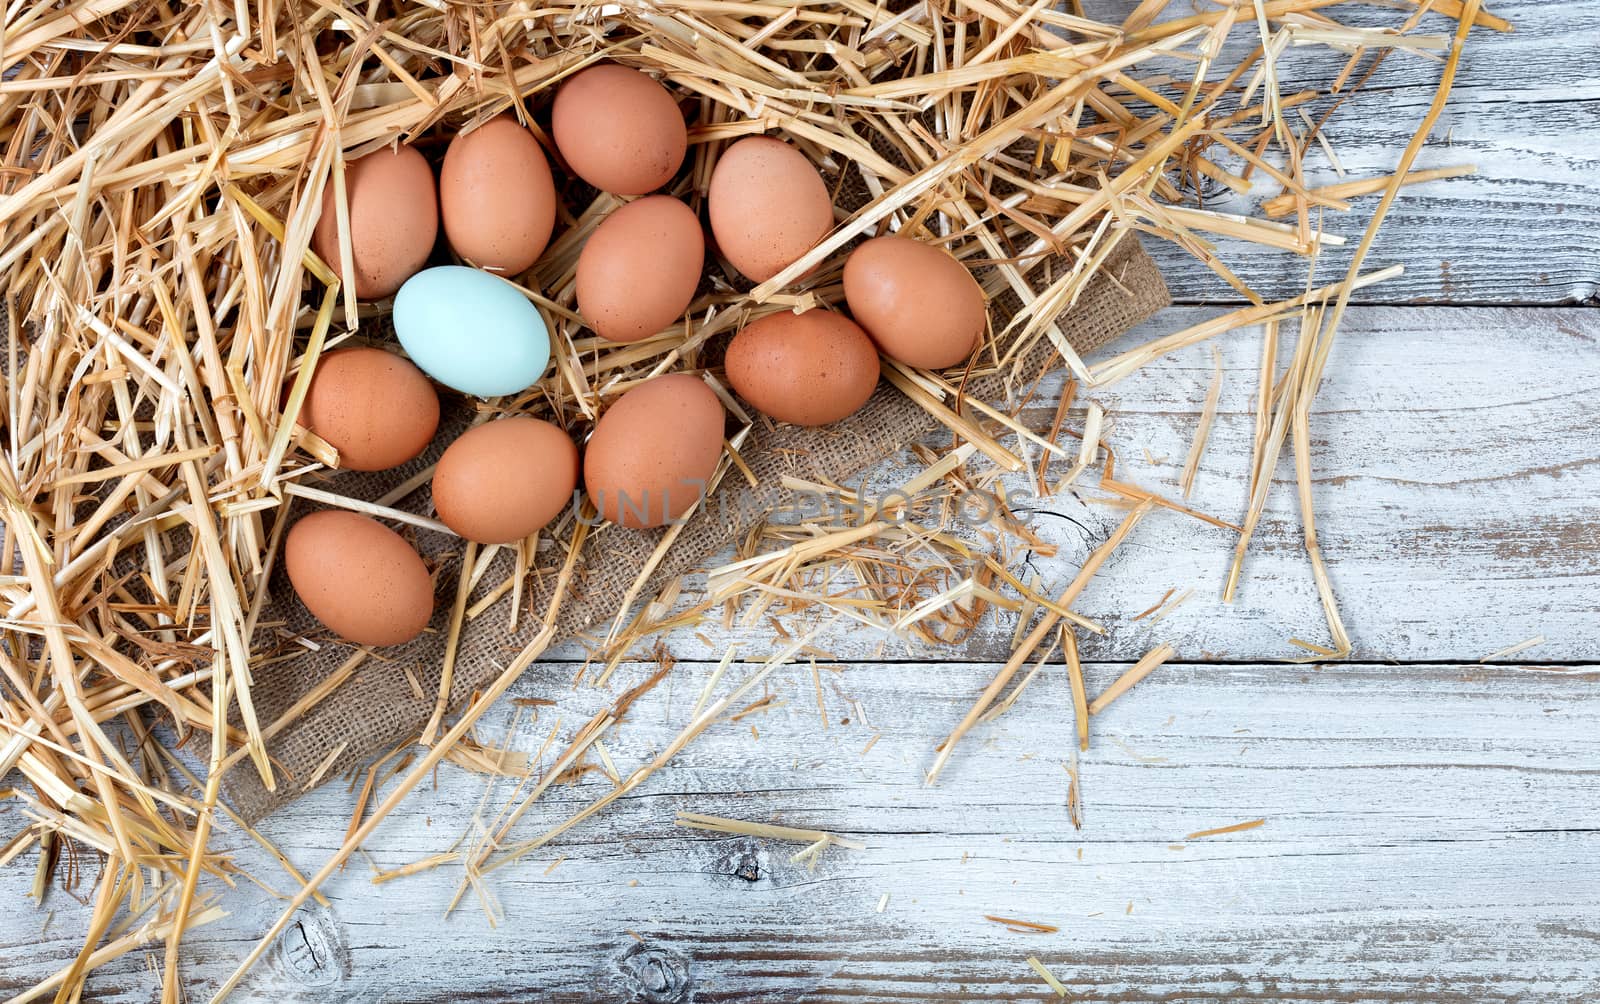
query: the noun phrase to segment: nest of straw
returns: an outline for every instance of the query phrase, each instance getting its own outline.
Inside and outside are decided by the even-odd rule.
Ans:
[[[1018,301],[966,374],[896,373],[896,386],[935,402],[974,373],[1005,374],[1024,392],[1033,375],[1010,369],[1040,339],[1052,340],[1073,377],[1050,429],[1030,429],[995,402],[959,419],[949,453],[925,453],[913,484],[992,488],[1007,438],[1041,451],[1038,483],[1060,488],[1098,466],[1103,497],[1128,515],[1059,598],[1008,571],[1006,541],[1027,541],[1026,527],[1000,517],[986,542],[907,538],[879,524],[765,527],[711,580],[713,602],[738,604],[754,580],[764,606],[825,607],[954,644],[987,609],[1017,614],[1016,654],[939,749],[935,776],[964,733],[1020,694],[1001,695],[1020,667],[1058,652],[1072,675],[1080,725],[1174,653],[1161,645],[1091,704],[1083,689],[1073,628],[1094,627],[1070,608],[1090,576],[1147,512],[1164,507],[1238,531],[1230,597],[1282,448],[1292,439],[1311,565],[1328,614],[1329,644],[1300,643],[1318,656],[1350,650],[1317,546],[1309,492],[1309,409],[1350,294],[1394,271],[1360,272],[1371,238],[1402,185],[1439,176],[1408,173],[1445,97],[1469,27],[1509,28],[1470,0],[1410,0],[1386,27],[1345,27],[1338,0],[1252,0],[1167,19],[1161,0],[1143,0],[1113,23],[1087,17],[1079,5],[990,0],[885,5],[853,0],[573,4],[253,0],[186,6],[134,0],[66,0],[14,9],[0,56],[0,286],[5,322],[0,567],[0,778],[18,772],[0,863],[34,855],[40,898],[51,876],[97,875],[84,951],[32,994],[75,1000],[93,966],[164,940],[164,999],[177,1000],[183,932],[221,915],[207,877],[228,878],[232,865],[209,842],[224,768],[271,773],[250,675],[262,654],[260,614],[284,521],[273,518],[294,494],[336,495],[336,454],[296,422],[301,396],[322,352],[371,331],[386,305],[356,303],[339,276],[307,249],[325,187],[341,190],[345,161],[394,142],[436,146],[453,131],[509,111],[539,132],[556,84],[599,59],[658,75],[691,109],[690,160],[673,191],[698,207],[719,149],[745,134],[778,134],[805,152],[835,186],[857,185],[865,195],[812,254],[753,289],[726,270],[706,286],[679,331],[623,347],[597,341],[572,309],[576,251],[616,200],[568,186],[553,247],[518,283],[550,323],[555,368],[536,388],[482,410],[540,414],[580,431],[630,385],[668,369],[702,369],[710,342],[763,313],[838,301],[843,254],[860,236],[892,230],[940,243],[985,274],[988,294]],[[1248,511],[1230,522],[1132,484],[1103,440],[1106,413],[1092,401],[1069,423],[1076,399],[1171,351],[1256,322],[1267,326]],[[1253,305],[1090,366],[1051,327],[1131,232],[1171,239],[1203,260]],[[1384,57],[1442,59],[1440,94],[1391,176],[1317,190],[1303,180],[1323,122]],[[1212,241],[1218,235],[1309,258],[1333,241],[1318,222],[1367,192],[1383,194],[1343,279],[1267,304],[1226,268]],[[504,769],[505,753],[473,748],[470,724],[550,640],[542,635],[409,766],[387,797],[353,821],[346,846],[309,879],[283,861],[301,891],[224,990],[231,989],[292,913],[440,759]],[[1274,67],[1300,44],[1348,52],[1348,67],[1318,92],[1281,93]],[[1185,194],[1215,183],[1242,190],[1256,179],[1280,189],[1260,219],[1218,214]],[[864,602],[813,588],[818,568],[874,566],[905,587]],[[738,689],[702,705],[669,756],[810,641],[794,637]],[[546,772],[550,780],[573,768],[633,698],[623,694],[615,714],[584,731]],[[648,608],[627,642],[682,624],[666,595]],[[586,529],[567,522],[544,545],[576,554]],[[1259,41],[1242,62],[1218,62],[1230,36]],[[1418,30],[1429,13],[1455,20],[1455,39]],[[197,774],[169,747],[181,741],[208,762]],[[429,526],[428,515],[383,508],[382,515]],[[1280,359],[1278,336],[1298,328],[1290,358]],[[602,803],[513,853],[558,836]],[[1075,452],[1055,444],[1065,429],[1081,439]],[[636,787],[663,758],[627,778]]]

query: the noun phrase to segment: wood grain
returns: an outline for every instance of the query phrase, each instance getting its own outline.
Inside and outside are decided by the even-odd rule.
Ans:
[[[1600,992],[1600,701],[1600,671],[1437,665],[1165,665],[1094,721],[1092,747],[1081,759],[1084,829],[1068,823],[1066,760],[1073,733],[1066,673],[1052,664],[1004,717],[976,729],[935,788],[921,783],[935,744],[998,667],[969,665],[859,665],[824,674],[829,727],[822,729],[809,671],[797,666],[770,679],[776,709],[715,727],[614,810],[489,881],[505,917],[493,930],[473,902],[446,923],[439,916],[461,873],[451,866],[375,889],[369,875],[446,849],[483,805],[484,779],[451,766],[327,888],[334,908],[309,910],[254,976],[244,1001],[950,1001],[1054,999],[1023,961],[1037,955],[1082,1001],[1579,1001]],[[71,956],[79,907],[53,891],[54,922],[40,935],[41,914],[17,909],[0,920],[0,992],[37,980]],[[629,772],[681,728],[711,666],[681,663],[606,742],[620,771]],[[275,910],[266,894],[244,882],[228,899],[234,915],[186,938],[189,999],[204,999]],[[787,860],[799,846],[681,829],[671,822],[679,809],[830,830],[865,840],[866,851],[829,850],[814,873]],[[353,799],[335,784],[277,813],[264,828],[294,862],[311,867],[338,845]],[[516,696],[560,698],[567,736],[603,693],[565,690],[575,665],[546,665],[517,684]],[[611,786],[597,773],[552,792],[515,833],[524,839],[557,822]],[[95,976],[96,1001],[150,1000],[155,979],[137,954]],[[282,884],[276,866],[234,830],[219,837],[257,877]],[[522,718],[512,744],[536,749],[555,718],[547,709],[538,723]],[[1059,926],[1059,934],[1012,934],[985,913]],[[1193,840],[1186,834],[1257,817],[1259,829]],[[19,903],[28,869],[0,870],[0,890]],[[1105,688],[1122,666],[1089,664],[1089,692]],[[624,665],[617,686],[637,683],[653,666]],[[509,708],[482,729],[497,742],[511,720]],[[487,804],[492,815],[511,786],[498,780]]]
[[[1322,545],[1358,658],[1374,661],[1474,660],[1537,635],[1548,640],[1520,657],[1532,661],[1596,660],[1595,619],[1600,604],[1600,438],[1600,310],[1511,308],[1356,308],[1349,313],[1312,420],[1315,495]],[[1233,606],[1220,602],[1234,534],[1171,513],[1146,519],[1087,589],[1077,609],[1109,626],[1107,638],[1084,635],[1085,658],[1133,662],[1160,641],[1173,641],[1181,658],[1252,662],[1297,656],[1291,636],[1325,644],[1326,631],[1302,540],[1291,464],[1284,460]],[[1079,428],[1088,399],[1106,404],[1121,478],[1174,497],[1213,368],[1204,344],[1179,352],[1101,393],[1082,395],[1067,424]],[[1230,521],[1244,513],[1261,331],[1249,328],[1220,338],[1225,379],[1220,405],[1190,503]],[[1083,557],[1110,533],[1122,514],[1067,494],[1025,506],[1035,533],[1060,549],[1055,557],[1019,554],[1013,572],[1036,575],[1051,596],[1072,579]],[[844,660],[944,659],[951,653],[903,644],[854,625],[823,634],[819,645]],[[749,658],[773,648],[771,625],[675,634],[669,647],[682,658],[717,659],[731,641]],[[1216,308],[1170,309],[1096,355],[1102,357],[1221,312]],[[971,660],[1003,660],[1009,655],[1014,621],[988,619],[962,655]],[[1130,621],[1170,589],[1194,591],[1193,598],[1158,624]],[[1060,383],[1044,385],[1026,413],[1036,429],[1049,429]],[[884,491],[906,480],[905,471],[889,465],[869,482]],[[558,656],[581,659],[583,647],[567,644]],[[692,580],[683,603],[698,599]]]
[[[1478,175],[1406,189],[1392,211],[1368,261],[1372,266],[1405,263],[1406,276],[1359,293],[1356,303],[1540,304],[1595,303],[1600,295],[1600,86],[1594,71],[1594,53],[1600,50],[1600,4],[1519,0],[1485,5],[1517,27],[1511,34],[1474,31],[1448,108],[1416,165],[1421,168],[1475,164]],[[1438,82],[1438,63],[1397,52],[1386,59],[1364,90],[1336,111],[1325,129],[1348,178],[1386,176],[1422,118]],[[1294,257],[1219,239],[1219,254],[1247,283],[1271,300],[1293,296],[1304,288],[1304,263]],[[1165,242],[1151,248],[1178,303],[1231,303],[1240,300],[1207,267]],[[1326,86],[1346,60],[1322,46],[1291,48],[1279,64],[1283,93]],[[1247,195],[1210,183],[1201,187],[1208,208],[1245,215],[1279,191],[1276,182],[1258,177]],[[1328,213],[1325,229],[1356,244],[1378,196],[1355,199],[1353,213]],[[1392,25],[1395,11],[1352,5],[1339,11],[1341,22]],[[1341,181],[1320,148],[1307,159],[1308,180],[1317,186]],[[1349,249],[1329,249],[1318,265],[1318,275],[1343,274]],[[1120,0],[1088,0],[1089,13],[1118,20],[1129,6]],[[1241,32],[1217,63],[1230,66],[1247,53],[1246,33]],[[1420,30],[1448,33],[1449,20],[1431,16]],[[1193,73],[1193,66],[1174,62],[1160,68],[1176,77]],[[1324,99],[1305,106],[1315,120],[1333,101]],[[1187,5],[1173,4],[1169,16],[1190,13]]]

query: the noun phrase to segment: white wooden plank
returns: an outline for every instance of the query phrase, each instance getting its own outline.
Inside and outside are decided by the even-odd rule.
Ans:
[[[1600,49],[1600,3],[1560,4],[1523,0],[1487,5],[1516,26],[1514,34],[1474,31],[1449,106],[1417,163],[1419,168],[1475,164],[1478,175],[1405,189],[1389,216],[1368,262],[1407,265],[1405,277],[1361,292],[1358,303],[1551,304],[1594,301],[1600,288],[1600,99],[1592,55]],[[1334,113],[1325,130],[1350,179],[1392,174],[1399,154],[1421,121],[1439,80],[1439,63],[1398,52],[1388,57],[1363,90]],[[1224,240],[1217,243],[1222,260],[1269,299],[1293,296],[1304,286],[1304,263],[1295,257]],[[1178,302],[1236,302],[1240,297],[1207,268],[1173,245],[1150,242]],[[1283,93],[1328,86],[1348,57],[1321,46],[1292,47],[1278,64]],[[1279,193],[1277,183],[1258,177],[1250,194],[1238,195],[1218,184],[1203,187],[1208,206],[1220,211],[1253,215],[1258,202]],[[1355,212],[1326,216],[1328,232],[1347,237],[1353,249],[1378,198],[1355,199]],[[1392,26],[1405,17],[1394,10],[1350,3],[1335,13],[1345,23]],[[1320,147],[1307,160],[1308,180],[1317,186],[1341,181]],[[1092,0],[1084,5],[1095,16],[1120,20],[1131,7],[1120,0]],[[1240,31],[1217,64],[1228,68],[1246,55],[1253,34]],[[1343,274],[1349,249],[1329,249],[1318,264],[1319,275]],[[1429,17],[1420,31],[1446,34],[1454,28],[1448,18]],[[1192,65],[1171,62],[1150,69],[1176,76],[1193,73]],[[1316,120],[1333,101],[1325,99],[1304,106]],[[1189,5],[1171,4],[1167,17],[1190,14]],[[1221,150],[1217,162],[1236,169],[1239,163]]]
[[[461,873],[452,867],[375,888],[360,857],[328,887],[333,910],[311,909],[251,980],[242,1001],[638,1000],[644,1001],[1048,999],[1023,959],[1036,954],[1083,1000],[1319,1001],[1582,1000],[1600,986],[1600,878],[1594,865],[1600,841],[1600,673],[1441,665],[1220,666],[1166,665],[1094,720],[1092,749],[1082,757],[1084,829],[1074,831],[1064,809],[1072,715],[1064,673],[1053,665],[1005,716],[968,736],[937,787],[921,783],[933,747],[995,670],[994,665],[849,666],[824,688],[831,724],[822,730],[807,667],[785,669],[770,679],[775,711],[716,725],[621,805],[489,881],[506,914],[492,931],[474,903],[446,923],[438,918]],[[447,848],[479,808],[484,779],[446,766],[436,792],[421,791],[366,848],[377,867],[391,868]],[[72,957],[86,912],[57,889],[45,905],[55,916],[41,936],[42,913],[16,906],[0,916],[0,993],[39,979]],[[232,916],[186,940],[188,998],[205,999],[276,913],[278,903],[244,882],[224,898]],[[684,721],[711,666],[681,663],[606,742],[624,773],[664,746]],[[671,820],[682,809],[833,830],[866,840],[867,851],[830,850],[815,873],[788,861],[794,845],[676,829]],[[312,868],[339,843],[353,798],[336,784],[285,808],[263,827],[293,860]],[[611,695],[564,687],[575,667],[550,665],[519,683],[516,695],[559,698],[566,732]],[[95,976],[93,1000],[149,1001],[156,977],[137,954]],[[594,773],[578,786],[555,788],[514,835],[534,836],[609,788]],[[219,837],[262,880],[282,884],[275,865],[236,831]],[[1055,924],[1056,935],[1009,934],[984,913]],[[1188,841],[1187,833],[1259,817],[1266,824],[1247,832]],[[19,905],[30,868],[0,870],[0,894]],[[516,747],[536,749],[554,716],[517,728]],[[1093,693],[1125,667],[1089,665]],[[635,684],[652,667],[625,665],[615,687]],[[482,733],[497,740],[511,719],[507,708]],[[488,811],[510,790],[502,779]]]
[[[1593,433],[1600,416],[1600,310],[1515,308],[1357,308],[1348,314],[1312,419],[1315,498],[1323,550],[1359,660],[1385,661],[1474,660],[1541,634],[1547,641],[1520,656],[1533,661],[1593,660],[1597,655],[1594,624],[1600,601],[1600,442]],[[1131,662],[1163,639],[1175,643],[1182,658],[1262,661],[1304,654],[1287,643],[1291,636],[1326,644],[1326,629],[1303,545],[1292,468],[1286,452],[1234,606],[1219,602],[1235,536],[1167,512],[1148,518],[1101,572],[1077,606],[1110,628],[1108,637],[1085,639],[1091,658]],[[1177,485],[1213,368],[1208,345],[1180,352],[1091,397],[1108,406],[1121,478],[1178,497]],[[1244,514],[1261,331],[1249,328],[1218,339],[1225,372],[1224,395],[1190,502],[1200,509],[1236,522]],[[1031,526],[1060,550],[1055,558],[1019,555],[1012,570],[1036,573],[1052,595],[1069,583],[1086,553],[1108,535],[1122,514],[1068,495],[1042,501]],[[818,644],[844,659],[1002,659],[1009,653],[1014,619],[988,620],[961,652],[911,647],[854,626],[825,633]],[[772,628],[763,620],[755,625],[676,632],[667,642],[679,657],[715,659],[734,641],[747,658],[773,649]],[[1174,308],[1097,354],[1098,359],[1221,312],[1217,308]],[[1170,589],[1194,589],[1194,598],[1158,624],[1130,621]],[[1060,383],[1043,386],[1027,416],[1036,429],[1049,429]],[[874,482],[886,490],[905,478],[890,471]],[[566,645],[561,655],[580,659],[582,646]],[[1293,341],[1287,332],[1280,358],[1288,359]],[[1067,424],[1081,427],[1082,405]]]

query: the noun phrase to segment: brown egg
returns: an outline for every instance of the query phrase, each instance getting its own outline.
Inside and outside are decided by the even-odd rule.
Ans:
[[[550,239],[556,212],[556,196],[548,161],[532,133],[506,115],[452,139],[442,165],[439,184],[441,212],[446,236],[455,253],[478,267],[509,277],[518,275],[535,263]]]
[[[636,70],[616,64],[600,64],[583,71],[561,85],[552,108],[552,137],[571,170],[592,186],[617,195],[639,195],[656,190],[671,180],[683,162],[688,143],[683,115],[670,92],[652,78]]]
[[[396,467],[422,454],[437,431],[440,412],[437,394],[426,376],[406,358],[377,348],[360,347],[332,351],[319,359],[299,416],[301,423],[338,450],[340,468],[363,471],[376,471]]]
[[[576,271],[576,293],[579,310],[598,335],[615,342],[633,342],[653,335],[681,319],[700,282],[704,257],[704,237],[698,218],[684,203],[667,196],[648,196],[617,209],[599,225],[581,250]]]
[[[708,198],[710,226],[721,252],[741,274],[758,282],[766,281],[807,253],[833,226],[833,209],[826,184],[808,159],[794,148],[772,137],[748,137],[730,145],[717,162],[709,186]]]
[[[810,427],[835,422],[857,411],[873,393],[880,373],[877,349],[858,325],[841,315],[819,308],[798,314],[788,311],[770,314],[746,326],[729,342],[725,362],[727,378],[737,393],[758,410],[778,420]]]
[[[529,417],[509,417],[475,427],[459,436],[440,457],[432,483],[433,500],[440,520],[464,538],[486,544],[502,544],[526,538],[552,521],[570,501],[578,479],[579,456],[577,448],[567,433],[551,423]]]
[[[584,454],[584,479],[587,492],[604,519],[635,528],[661,526],[685,514],[699,498],[719,462],[723,437],[724,409],[714,393],[697,377],[687,374],[670,374],[648,380],[625,393],[599,418]]]
[[[407,145],[392,149],[383,149],[347,163],[344,172],[356,298],[366,300],[390,296],[426,263],[437,239],[439,211],[432,169],[419,151]],[[334,183],[330,179],[324,189],[320,215],[312,236],[312,249],[341,276],[345,273],[340,253]]]
[[[847,259],[843,272],[844,291],[851,313],[886,355],[915,368],[942,369],[964,363],[977,345],[986,325],[986,305],[983,292],[966,267],[941,248],[900,236],[883,236],[862,243]]]
[[[377,646],[402,644],[420,635],[432,617],[434,598],[432,581],[423,560],[406,540],[370,517],[344,510],[325,510],[303,517],[290,528],[284,546],[285,565],[290,582],[302,602],[321,623],[343,638],[359,644]]]

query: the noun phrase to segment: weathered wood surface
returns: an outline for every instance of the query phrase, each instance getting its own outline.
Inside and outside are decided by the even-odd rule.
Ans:
[[[472,897],[450,921],[439,917],[461,874],[451,866],[374,889],[370,875],[447,849],[483,805],[484,779],[449,766],[328,888],[333,910],[312,907],[269,956],[240,999],[255,1001],[883,1001],[1055,999],[1024,962],[1034,954],[1084,1001],[1581,1001],[1600,992],[1600,671],[1439,665],[1167,665],[1093,721],[1092,749],[1081,757],[1083,830],[1073,830],[1065,807],[1072,728],[1068,684],[1058,664],[1039,677],[1005,716],[974,731],[935,788],[921,783],[933,748],[996,667],[958,666],[855,665],[824,675],[829,727],[822,729],[809,670],[794,666],[769,678],[777,709],[716,726],[617,808],[488,880],[506,915],[492,931]],[[26,908],[0,922],[0,989],[36,981],[72,956],[79,933],[76,905],[55,891],[49,930]],[[623,773],[663,747],[684,723],[711,666],[681,663],[606,742]],[[233,916],[188,938],[189,998],[201,1001],[248,948],[276,904],[248,884],[228,897]],[[264,828],[294,862],[313,867],[341,840],[352,797],[333,785],[274,815]],[[867,842],[866,851],[828,850],[814,874],[787,859],[799,846],[675,828],[678,810],[828,829]],[[565,689],[574,665],[545,665],[518,684],[517,696],[561,697],[567,734],[605,695]],[[611,787],[599,774],[555,789],[516,832],[532,837]],[[137,955],[95,978],[97,1001],[151,1001],[156,978]],[[238,833],[221,837],[264,882],[283,884],[277,867]],[[549,711],[517,728],[514,745],[536,749],[554,720]],[[1056,925],[1058,934],[1011,934],[985,913]],[[1248,832],[1187,840],[1192,832],[1261,817],[1266,823]],[[1099,691],[1125,666],[1089,665],[1089,691]],[[0,875],[15,904],[27,877],[14,868]],[[510,711],[483,726],[485,739],[502,739]],[[492,816],[512,784],[499,779],[484,811]],[[630,664],[619,672],[624,687],[654,667]]]
[[[1374,661],[1474,660],[1539,634],[1549,640],[1522,658],[1542,661],[1593,660],[1600,652],[1595,619],[1600,593],[1600,310],[1360,308],[1350,311],[1312,418],[1315,495],[1320,538],[1358,658]],[[1301,654],[1288,640],[1328,641],[1302,538],[1292,468],[1286,453],[1234,605],[1219,602],[1235,535],[1169,512],[1150,516],[1095,580],[1077,607],[1110,627],[1107,638],[1084,637],[1087,658],[1132,662],[1160,640],[1171,640],[1184,658],[1263,662]],[[1102,401],[1115,424],[1107,438],[1119,455],[1118,476],[1174,497],[1214,364],[1207,345],[1180,352],[1093,396]],[[1224,391],[1190,504],[1234,522],[1244,514],[1261,331],[1249,329],[1221,337]],[[1086,552],[1109,534],[1122,514],[1065,495],[1047,500],[1029,524],[1060,553],[1026,561],[1052,596],[1069,582]],[[682,658],[717,659],[731,640],[752,654],[771,650],[771,629],[764,621],[749,627],[675,635],[671,649]],[[853,625],[821,635],[817,644],[844,659],[947,658],[949,654],[890,643]],[[1217,308],[1177,308],[1165,312],[1094,356],[1099,358],[1222,312]],[[1003,660],[1010,652],[1012,622],[990,620],[964,650],[971,660]],[[1170,589],[1194,589],[1193,598],[1155,626],[1128,623]],[[1058,380],[1041,388],[1029,420],[1047,430],[1060,387]],[[564,657],[583,658],[582,645],[562,646]],[[900,483],[885,472],[880,489]]]
[[[1315,419],[1319,514],[1333,577],[1362,663],[1314,668],[1266,662],[1293,654],[1288,636],[1323,637],[1288,483],[1279,486],[1235,609],[1216,602],[1231,540],[1179,517],[1152,516],[1094,582],[1081,607],[1112,628],[1088,672],[1092,694],[1160,639],[1173,641],[1186,665],[1163,667],[1094,722],[1094,745],[1082,760],[1084,830],[1073,831],[1064,808],[1072,714],[1059,662],[1049,667],[1005,716],[968,737],[936,788],[920,784],[932,751],[993,673],[1011,628],[991,627],[969,648],[970,663],[929,664],[893,645],[888,664],[870,661],[881,640],[834,631],[818,643],[839,653],[841,673],[823,673],[829,727],[823,731],[808,669],[783,669],[770,681],[779,709],[716,727],[616,809],[490,882],[508,916],[493,932],[474,906],[442,925],[438,915],[460,873],[451,868],[375,889],[360,859],[332,886],[333,911],[312,910],[251,984],[250,1000],[820,1000],[1045,999],[1024,958],[1035,954],[1086,1000],[1582,1000],[1600,993],[1600,743],[1596,417],[1600,310],[1375,308],[1353,310]],[[1188,349],[1107,393],[1126,476],[1166,489],[1175,481],[1210,371],[1209,353]],[[1222,341],[1227,389],[1193,501],[1225,515],[1240,507],[1256,334],[1244,331]],[[447,849],[475,815],[485,782],[447,765],[438,792],[419,792],[367,849],[385,869]],[[85,912],[57,889],[42,912],[16,905],[0,919],[0,992],[31,984],[71,959]],[[276,912],[276,902],[244,882],[225,899],[233,916],[188,940],[190,999],[216,986]],[[867,852],[830,851],[815,875],[788,861],[789,845],[676,830],[678,809],[836,830],[868,840]],[[684,662],[607,744],[624,774],[665,745],[687,717],[708,667]],[[325,859],[342,837],[353,797],[336,783],[268,819],[264,831],[305,869]],[[1034,564],[1046,586],[1059,586],[1116,517],[1063,497],[1049,506],[1079,521],[1038,519],[1063,550]],[[606,692],[569,689],[577,664],[548,662],[519,685],[519,695],[559,698],[566,734],[643,671],[626,666]],[[140,955],[95,977],[97,1000],[149,1001],[156,981]],[[609,783],[595,775],[576,788],[557,788],[517,832],[531,837],[604,791]],[[669,646],[683,659],[714,657],[733,640],[752,658],[772,650],[768,632],[711,632],[712,652],[681,631]],[[1153,629],[1125,621],[1174,585],[1197,596]],[[226,845],[264,882],[285,885],[274,864],[237,831],[224,829]],[[1548,638],[1509,668],[1470,665],[1480,656],[1538,633]],[[981,918],[985,912],[1059,925],[1059,935],[1013,935]],[[1215,311],[1179,307],[1133,338],[1181,327]],[[1261,817],[1268,823],[1241,834],[1185,842],[1195,830]],[[536,749],[556,717],[549,709],[513,737],[517,748]],[[0,894],[21,905],[30,869],[0,869]],[[498,742],[509,711],[481,731]],[[651,995],[652,980],[689,989]]]
[[[1420,168],[1474,164],[1478,175],[1409,188],[1398,199],[1368,260],[1373,264],[1405,263],[1407,276],[1357,294],[1362,303],[1543,304],[1594,302],[1600,293],[1600,83],[1595,54],[1600,51],[1600,4],[1522,0],[1485,5],[1517,27],[1513,34],[1475,33],[1461,65],[1449,105],[1416,166]],[[1438,63],[1398,51],[1388,57],[1363,90],[1335,113],[1325,130],[1350,179],[1387,175],[1426,112],[1438,82]],[[1221,258],[1264,296],[1280,299],[1302,291],[1304,270],[1297,259],[1219,239]],[[1239,298],[1206,267],[1171,245],[1151,247],[1178,302],[1234,302]],[[1284,94],[1325,86],[1345,59],[1321,46],[1292,48],[1279,64]],[[1341,274],[1378,197],[1356,199],[1352,214],[1327,213],[1326,230],[1349,239],[1348,249],[1328,248],[1318,274]],[[1219,185],[1204,187],[1210,209],[1248,214],[1258,202],[1279,193],[1277,183],[1258,176],[1250,193],[1240,196]],[[1352,7],[1338,12],[1343,22],[1393,25],[1395,11]],[[1307,160],[1309,181],[1321,185],[1342,181],[1319,150]],[[1086,10],[1115,20],[1131,6],[1123,0],[1087,0]],[[1243,32],[1219,61],[1230,65],[1248,53]],[[1430,17],[1424,31],[1449,32],[1449,20]],[[1162,67],[1175,76],[1194,72],[1190,63]],[[1189,4],[1172,4],[1171,17],[1190,13]],[[1306,105],[1315,119],[1332,102]]]

